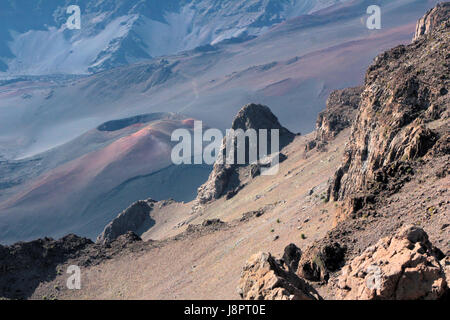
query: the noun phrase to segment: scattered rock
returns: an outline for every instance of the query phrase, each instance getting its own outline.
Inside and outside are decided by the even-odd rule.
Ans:
[[[227,224],[219,219],[213,219],[209,220],[205,220],[201,225],[197,225],[189,224],[184,234],[192,234],[197,233],[199,234],[203,232],[213,232],[219,230],[227,225]]]

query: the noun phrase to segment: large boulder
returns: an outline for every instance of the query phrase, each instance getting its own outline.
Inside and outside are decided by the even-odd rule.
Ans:
[[[247,300],[314,300],[321,299],[312,287],[294,273],[284,269],[280,263],[273,258],[270,254],[261,252],[252,256],[247,262],[243,269],[238,287],[238,291],[242,299]]]
[[[444,268],[440,265],[439,258],[442,253],[431,244],[426,233],[423,229],[411,225],[403,228],[394,236],[381,239],[377,244],[368,248],[359,256],[354,259],[342,269],[342,274],[339,278],[340,298],[351,300],[406,300],[429,299],[440,299],[448,289]]]

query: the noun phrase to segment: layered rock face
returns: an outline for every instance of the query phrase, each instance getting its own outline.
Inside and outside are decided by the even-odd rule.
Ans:
[[[450,8],[450,2],[444,2],[439,4],[434,8],[427,12],[424,17],[419,20],[416,27],[416,31],[413,40],[414,41],[418,40],[422,36],[428,34],[433,30],[440,26],[442,24],[448,24],[449,22],[448,20]]]
[[[440,264],[439,260],[443,254],[429,242],[428,236],[422,229],[410,226],[402,228],[396,235],[382,239],[375,245],[366,249],[363,253],[343,268],[339,283],[341,298],[352,300],[399,300],[438,299],[442,297],[448,289],[444,267]]]
[[[432,11],[424,19],[428,21],[441,21],[444,8],[447,22],[438,24],[428,23],[427,35],[407,46],[399,46],[378,56],[368,70],[366,74],[364,90],[361,95],[360,107],[352,128],[352,132],[341,167],[337,170],[329,191],[329,196],[334,200],[345,200],[354,202],[350,207],[350,211],[358,209],[362,202],[368,201],[390,177],[396,176],[404,163],[414,161],[430,153],[431,148],[434,156],[448,153],[449,134],[448,127],[450,97],[448,93],[449,83],[449,40],[448,4],[444,4]],[[356,197],[362,201],[353,201]]]
[[[239,172],[240,168],[249,166],[248,157],[249,145],[246,145],[246,162],[244,165],[240,164],[228,164],[223,162],[226,157],[227,137],[225,137],[222,143],[221,151],[207,182],[198,189],[197,203],[200,205],[207,203],[224,195],[228,192],[235,192],[241,185],[241,180]],[[280,150],[294,139],[295,135],[281,125],[276,117],[267,106],[254,104],[250,104],[243,107],[238,113],[233,121],[231,129],[236,130],[242,129],[244,132],[250,129],[259,130],[264,129],[268,130],[268,140],[270,137],[270,130],[279,129],[279,144]],[[257,175],[258,168],[251,168],[250,176]],[[271,143],[270,140],[266,148],[269,155],[271,152]],[[234,158],[236,161],[237,148],[234,148]],[[233,137],[232,143],[236,146],[236,137]],[[260,141],[258,136],[257,150],[259,150]]]
[[[152,210],[156,201],[150,199],[145,201],[139,201],[133,204],[121,213],[105,227],[104,231],[98,236],[96,242],[100,244],[105,244],[117,239],[119,236],[132,232],[139,233],[139,229],[145,228],[147,229],[155,223],[150,216]]]
[[[241,297],[245,300],[316,300],[320,298],[313,288],[308,285],[304,280],[298,277],[292,272],[284,269],[281,264],[274,259],[270,254],[264,253],[258,253],[251,257],[247,262],[243,269],[238,287],[238,291]]]
[[[343,130],[351,126],[356,115],[360,102],[360,98],[363,88],[361,87],[356,87],[354,88],[350,88],[333,91],[328,98],[326,105],[326,109],[319,114],[316,125],[316,135],[315,144],[322,145],[320,144],[325,144],[331,141]]]

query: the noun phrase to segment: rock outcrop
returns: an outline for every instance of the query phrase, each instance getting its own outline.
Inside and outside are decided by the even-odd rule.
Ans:
[[[424,230],[413,226],[403,228],[394,236],[381,239],[377,244],[368,248],[360,255],[343,268],[339,281],[340,294],[342,299],[359,300],[399,300],[438,299],[442,297],[448,289],[445,272],[439,261],[440,251],[432,246]]]
[[[449,23],[436,24],[428,23],[427,34],[408,46],[401,45],[378,56],[366,73],[364,90],[361,95],[361,103],[353,125],[350,140],[347,146],[342,164],[336,172],[329,189],[329,199],[348,202],[345,208],[347,216],[373,200],[386,186],[388,181],[399,177],[397,169],[414,162],[430,153],[431,149],[435,155],[440,152],[448,152],[448,126],[450,98],[448,93],[450,56],[448,52],[450,42]],[[448,23],[448,4],[443,4],[433,12],[442,13],[444,7]],[[430,13],[424,19],[428,21],[436,21],[431,18],[434,14]]]
[[[450,6],[450,2],[444,2],[439,4],[434,8],[428,11],[418,22],[416,26],[416,31],[413,40],[414,41],[418,40],[421,36],[429,34],[438,27],[443,24],[449,24]]]
[[[281,264],[274,259],[270,254],[264,253],[259,253],[252,256],[247,262],[243,269],[238,288],[238,292],[243,300],[314,300],[321,299],[314,289],[310,286],[302,279],[295,275],[294,273],[284,269]]]
[[[146,230],[152,226],[154,222],[150,215],[154,207],[157,202],[151,199],[143,201],[139,201],[133,204],[121,213],[105,227],[104,231],[98,236],[96,242],[100,244],[105,244],[117,239],[120,236],[126,234],[131,231],[139,234],[141,230]]]
[[[248,155],[250,146],[246,145],[245,153],[246,157],[245,164],[237,164],[236,158],[237,156],[237,147],[234,148],[234,164],[225,163],[227,156],[226,150],[227,144],[227,136],[223,140],[220,153],[207,182],[198,189],[197,204],[202,205],[223,196],[229,192],[236,193],[242,184],[242,175],[239,169],[246,168],[249,176],[254,177],[260,169],[254,167],[260,164],[250,163]],[[239,112],[233,121],[231,129],[236,130],[242,129],[244,132],[250,129],[258,130],[263,129],[268,130],[268,138],[267,153],[271,154],[270,130],[276,129],[279,130],[279,144],[280,150],[294,139],[295,135],[281,125],[276,117],[267,106],[254,104],[250,104],[243,107]],[[236,137],[232,137],[233,139],[232,143],[236,146]],[[258,136],[257,150],[259,150],[260,141]],[[258,160],[262,160],[258,153]],[[280,160],[284,157],[280,155]]]
[[[341,131],[351,126],[356,116],[360,101],[360,97],[363,89],[362,87],[356,87],[339,90],[336,90],[332,92],[327,100],[326,109],[319,114],[316,124],[316,136],[314,140],[310,141],[307,147],[308,150],[317,146],[320,149],[335,138]]]
[[[29,242],[20,242],[10,246],[4,246],[0,245],[0,297],[15,299],[21,299],[28,298],[42,281],[47,281],[55,277],[57,272],[55,266],[67,260],[78,256],[81,251],[93,245],[92,241],[88,239],[79,237],[71,234],[66,236],[59,240],[48,238],[41,239]]]

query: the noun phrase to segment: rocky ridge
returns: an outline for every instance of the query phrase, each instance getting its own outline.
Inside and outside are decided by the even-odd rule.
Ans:
[[[337,201],[345,201],[343,218],[359,211],[368,204],[374,203],[376,197],[387,192],[396,192],[401,186],[405,173],[412,172],[416,162],[423,157],[435,157],[448,154],[449,146],[448,125],[450,98],[448,94],[449,81],[448,76],[450,58],[449,53],[449,35],[448,30],[450,26],[448,22],[437,25],[431,24],[426,36],[417,35],[418,40],[407,46],[401,45],[378,56],[368,70],[365,79],[365,84],[358,113],[353,125],[350,140],[341,166],[337,171],[330,186],[329,199]],[[447,5],[441,4],[425,18],[433,20],[434,15],[449,14]]]

